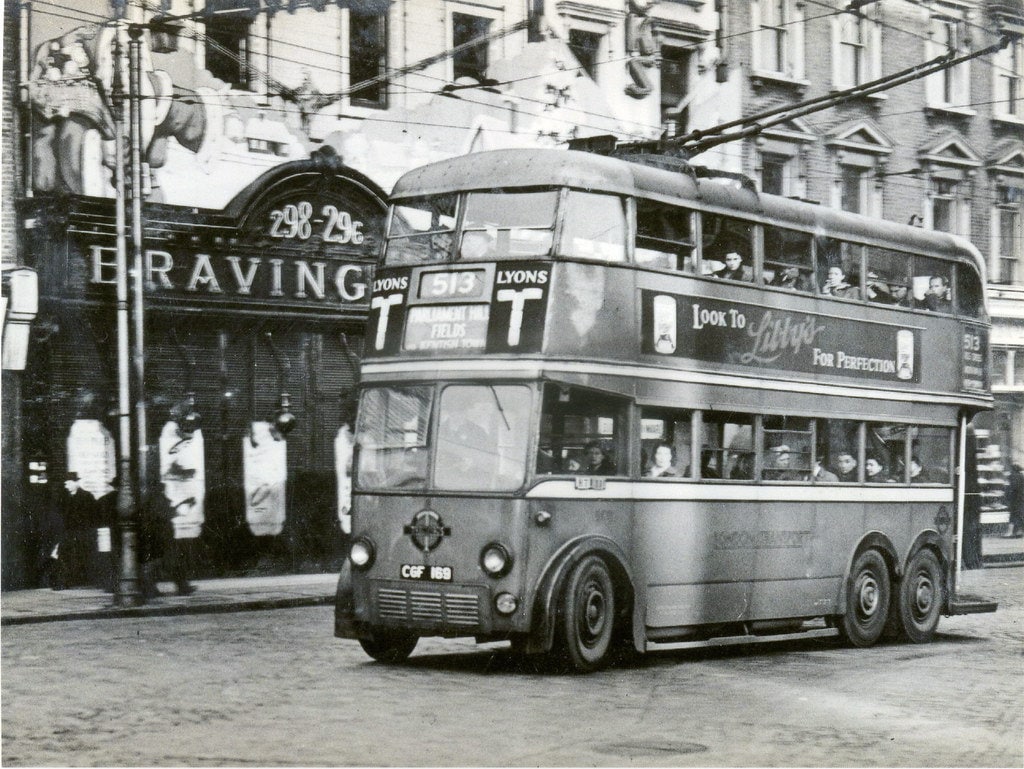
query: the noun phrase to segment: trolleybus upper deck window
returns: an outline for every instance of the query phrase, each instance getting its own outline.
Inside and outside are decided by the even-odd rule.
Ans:
[[[555,216],[559,193],[555,190],[526,192],[471,192],[466,197],[462,239],[459,256],[463,260],[534,257],[549,254],[552,246]]]
[[[694,251],[693,222],[694,212],[688,209],[639,198],[636,202],[637,231],[636,238],[635,259],[638,266],[681,271],[692,274],[696,272]]]
[[[763,282],[769,285],[796,291],[814,292],[814,270],[812,246],[812,238],[810,234],[773,227],[765,227]]]
[[[455,195],[437,195],[426,198],[396,202],[392,208],[384,262],[389,266],[412,265],[450,260],[454,249],[454,234],[457,208]]]
[[[978,317],[981,313],[983,307],[981,282],[977,272],[969,265],[961,263],[956,266],[956,300],[959,313],[969,317]]]
[[[564,255],[608,262],[623,262],[626,258],[626,220],[624,202],[620,197],[571,190],[568,194],[561,243],[561,251]]]
[[[702,217],[702,255],[701,270],[702,274],[730,280],[749,282],[754,281],[754,271],[752,227],[750,223],[739,219],[712,214],[704,213]]]

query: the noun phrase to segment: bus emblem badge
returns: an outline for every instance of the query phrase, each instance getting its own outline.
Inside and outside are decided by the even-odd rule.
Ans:
[[[414,544],[425,553],[429,553],[441,544],[443,537],[451,534],[450,527],[445,526],[439,515],[431,510],[423,510],[414,515],[412,522],[404,527],[403,531],[410,536]]]
[[[941,505],[938,510],[935,519],[935,523],[938,530],[941,534],[945,534],[949,528],[952,521],[952,516],[949,510],[945,505]]]

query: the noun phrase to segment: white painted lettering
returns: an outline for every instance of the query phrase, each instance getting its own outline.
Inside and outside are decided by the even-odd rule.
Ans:
[[[206,285],[209,293],[223,293],[218,282],[211,263],[211,257],[207,254],[197,254],[195,263],[190,280],[185,289],[189,291],[196,291],[199,284]]]
[[[237,256],[227,256],[226,258],[230,265],[238,287],[238,294],[243,295],[247,295],[251,293],[251,288],[261,259],[254,257],[248,257],[248,267],[246,273],[243,275],[240,264],[241,258]]]
[[[90,248],[92,260],[92,274],[91,283],[98,284],[116,284],[117,280],[116,271],[116,249],[92,245]]]

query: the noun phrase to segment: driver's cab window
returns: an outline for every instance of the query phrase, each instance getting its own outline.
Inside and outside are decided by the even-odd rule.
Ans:
[[[590,390],[548,383],[544,389],[537,463],[537,472],[541,474],[597,475],[610,476],[628,474],[627,440],[626,429],[628,400]]]

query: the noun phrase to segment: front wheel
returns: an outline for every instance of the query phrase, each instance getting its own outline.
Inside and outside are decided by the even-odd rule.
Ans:
[[[841,634],[852,645],[858,647],[869,647],[877,641],[884,631],[889,610],[891,593],[891,583],[888,569],[884,559],[877,550],[869,549],[860,554],[852,566],[846,597],[846,608],[838,624]]]
[[[616,610],[613,580],[605,561],[595,554],[586,557],[573,568],[562,592],[559,607],[559,645],[570,666],[579,672],[590,672],[601,668],[608,664],[612,643]]]
[[[372,631],[368,637],[359,639],[360,644],[367,655],[379,662],[387,664],[397,664],[407,659],[414,649],[418,641],[418,636],[398,631],[386,631],[378,629]]]
[[[897,600],[891,610],[894,615],[891,619],[898,638],[917,644],[930,642],[939,623],[944,596],[943,576],[940,562],[932,550],[921,549],[911,557],[899,587]]]

